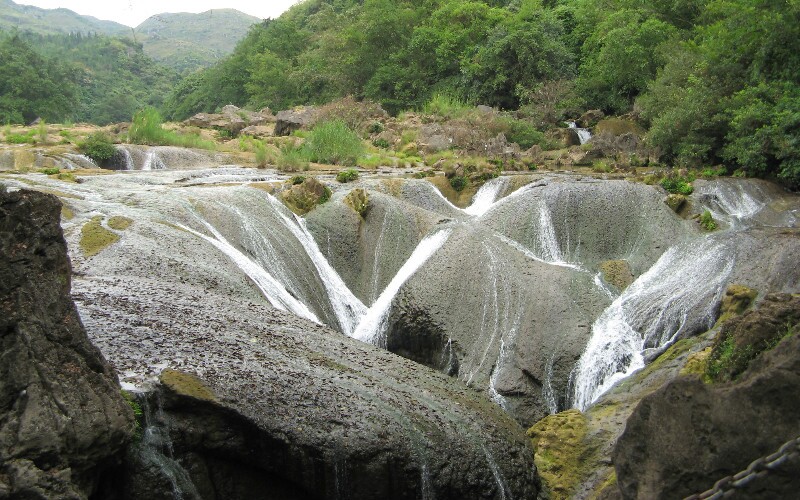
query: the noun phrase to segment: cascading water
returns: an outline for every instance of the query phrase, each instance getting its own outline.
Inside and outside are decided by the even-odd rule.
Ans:
[[[724,245],[707,237],[701,241],[670,248],[650,269],[625,290],[600,316],[593,325],[591,338],[572,375],[574,389],[573,406],[583,411],[614,385],[645,365],[646,358],[651,354],[658,353],[673,342],[680,335],[706,330],[713,325],[716,310],[734,265],[735,256],[729,254]]]
[[[79,168],[95,169],[98,168],[97,164],[90,158],[86,155],[70,153],[65,153],[63,156],[71,163]]]
[[[575,129],[578,136],[580,144],[582,145],[588,142],[592,138],[592,134],[588,129],[582,128],[577,127],[576,122],[572,121],[567,122],[567,124],[570,129]]]
[[[138,459],[144,464],[156,470],[169,483],[173,500],[199,500],[201,497],[190,477],[189,473],[175,460],[172,442],[169,435],[168,422],[162,407],[160,397],[156,394],[156,409],[152,409],[147,397],[138,398],[142,408],[142,415],[144,422],[141,441],[136,445]]]
[[[281,283],[255,262],[231,245],[213,226],[196,214],[199,221],[212,233],[213,238],[178,223],[177,226],[207,241],[230,258],[253,282],[257,286],[264,296],[275,308],[285,311],[290,311],[299,316],[315,322],[320,323],[320,321],[312,311],[304,304],[291,295]]]
[[[741,221],[751,218],[764,208],[765,204],[760,202],[755,199],[738,184],[722,183],[714,183],[714,184],[701,187],[698,191],[699,198],[705,203],[716,219],[726,220],[734,224]]]
[[[377,345],[385,342],[385,335],[389,310],[393,299],[403,285],[447,240],[452,232],[452,228],[445,228],[425,237],[413,252],[378,298],[366,312],[351,336],[359,340]]]
[[[471,205],[463,211],[471,216],[478,217],[486,213],[495,203],[498,197],[504,189],[507,182],[507,178],[497,178],[485,183],[478,191],[473,198]]]
[[[151,148],[147,153],[145,159],[142,169],[146,171],[155,170],[163,170],[167,168],[163,161],[154,148]]]
[[[129,150],[125,147],[117,147],[117,151],[122,154],[125,162],[125,170],[129,171],[134,170],[134,162],[131,154]]]
[[[288,210],[273,195],[267,195],[270,202],[283,223],[302,245],[315,267],[327,291],[332,306],[343,333],[352,337],[360,318],[367,314],[367,308],[352,292],[321,252],[316,242],[306,226],[305,220],[292,214],[293,220],[287,214]]]

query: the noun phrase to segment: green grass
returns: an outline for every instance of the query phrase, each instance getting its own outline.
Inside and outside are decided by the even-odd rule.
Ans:
[[[307,138],[305,145],[308,155],[308,159],[315,162],[350,166],[355,165],[359,157],[363,155],[365,148],[361,138],[340,119],[321,123],[314,127]]]
[[[668,177],[661,180],[660,185],[668,192],[674,194],[679,194],[688,195],[692,194],[693,190],[691,183],[693,179],[681,177]]]
[[[129,130],[129,141],[136,144],[173,146],[189,148],[205,149],[212,150],[216,149],[216,144],[212,141],[205,140],[196,134],[180,134],[167,130],[162,127],[163,119],[157,110],[153,108],[145,108],[134,115],[132,124]]]
[[[102,226],[102,216],[96,216],[84,225],[81,230],[81,237],[79,242],[79,246],[87,257],[93,256],[99,253],[104,249],[118,241],[120,237]]]
[[[286,172],[295,172],[309,169],[309,163],[306,153],[302,147],[296,147],[294,144],[286,143],[281,146],[280,151],[275,161],[276,166],[278,170]]]
[[[429,115],[436,115],[448,119],[463,117],[472,111],[472,108],[458,98],[446,94],[436,93],[423,107],[422,112]]]
[[[698,221],[702,228],[708,231],[713,231],[717,229],[717,225],[713,218],[711,213],[709,210],[705,210],[705,212],[699,217]]]

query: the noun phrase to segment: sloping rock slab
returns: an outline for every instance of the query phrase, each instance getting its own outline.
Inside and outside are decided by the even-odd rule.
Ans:
[[[101,354],[89,341],[69,295],[71,271],[59,222],[61,204],[54,196],[28,191],[7,192],[0,186],[0,295],[0,465],[0,498],[26,498],[73,499],[89,497],[105,468],[112,464],[133,433],[133,415],[122,397],[115,376]]]
[[[122,370],[135,370],[145,366],[167,365],[196,376],[216,397],[200,399],[172,393],[163,399],[177,459],[188,471],[199,492],[216,492],[210,498],[426,498],[536,498],[538,483],[530,447],[521,428],[498,407],[454,380],[400,357],[343,336],[323,327],[271,308],[268,304],[189,287],[181,283],[94,277],[82,283],[80,297],[83,317],[94,333],[94,339]],[[272,496],[261,487],[268,479],[277,492]],[[153,498],[145,494],[134,498]]]

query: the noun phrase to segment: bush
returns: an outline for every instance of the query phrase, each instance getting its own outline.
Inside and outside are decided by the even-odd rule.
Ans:
[[[438,93],[433,96],[430,101],[423,106],[423,112],[426,114],[439,116],[443,118],[450,119],[463,117],[473,109],[460,100],[449,95]]]
[[[354,169],[348,169],[339,171],[336,177],[336,180],[341,183],[346,183],[357,180],[359,177],[358,171]]]
[[[322,123],[313,128],[306,142],[309,160],[322,163],[345,165],[355,165],[357,160],[364,152],[364,145],[358,135],[354,132],[341,119]]]
[[[376,147],[383,149],[387,149],[390,147],[390,143],[386,139],[380,138],[375,140],[374,140],[372,144]]]
[[[109,136],[102,132],[97,132],[90,135],[83,141],[78,144],[78,150],[82,153],[89,157],[98,164],[104,163],[114,157],[116,153],[116,149]]]
[[[689,195],[694,191],[689,179],[680,177],[668,177],[663,179],[662,179],[660,183],[663,188],[670,193],[675,194]]]
[[[469,184],[469,179],[465,176],[452,176],[449,181],[450,184],[453,189],[459,192],[466,188]]]
[[[300,175],[296,175],[291,178],[290,181],[292,185],[299,185],[303,183],[306,179],[306,176]]]
[[[707,231],[712,231],[717,229],[717,225],[713,218],[711,213],[709,210],[705,210],[705,212],[699,217],[698,221],[703,228]]]
[[[517,143],[521,148],[526,150],[536,144],[543,144],[545,141],[545,134],[536,129],[533,124],[523,120],[509,118],[505,120],[505,124],[508,128],[506,135],[509,142]]]
[[[253,147],[255,155],[256,165],[257,163],[258,168],[265,168],[268,163],[268,156],[266,148],[263,142],[258,140],[253,140]]]
[[[25,134],[16,134],[9,131],[5,132],[5,142],[12,144],[35,144],[36,140],[34,137],[36,131],[32,130]]]
[[[52,168],[45,168],[40,170],[40,172],[46,175],[55,175],[60,173],[60,169],[56,167]]]

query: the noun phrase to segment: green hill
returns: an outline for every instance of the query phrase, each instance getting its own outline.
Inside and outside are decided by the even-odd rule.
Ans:
[[[136,40],[143,44],[145,52],[152,58],[180,71],[194,70],[212,65],[233,52],[236,45],[247,33],[250,26],[261,20],[233,9],[219,9],[196,14],[183,13],[169,14],[169,13],[152,16],[136,28]]]
[[[0,29],[9,31],[14,29],[42,34],[96,33],[110,35],[121,35],[130,34],[131,28],[115,22],[100,20],[90,16],[84,16],[67,9],[43,9],[31,6],[19,5],[10,0],[0,0]]]

